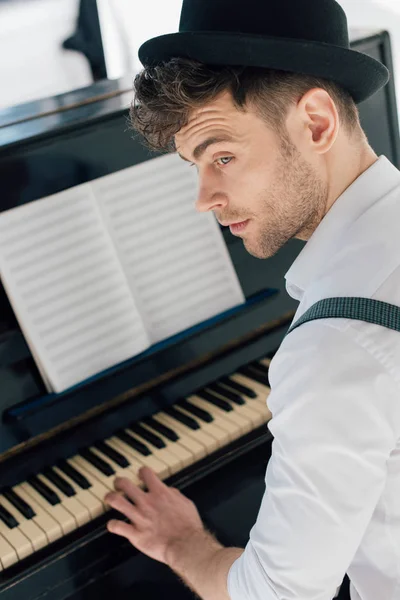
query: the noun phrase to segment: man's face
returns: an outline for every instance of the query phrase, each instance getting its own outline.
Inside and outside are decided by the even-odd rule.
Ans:
[[[315,166],[292,143],[289,137],[280,138],[267,125],[251,106],[244,113],[235,107],[230,93],[225,92],[203,108],[194,110],[187,124],[175,136],[176,147],[180,155],[196,164],[199,177],[199,191],[196,206],[198,211],[213,211],[219,223],[230,227],[232,233],[242,238],[248,252],[259,258],[272,257],[290,238],[308,239],[325,214],[328,195],[328,186],[319,175]]]

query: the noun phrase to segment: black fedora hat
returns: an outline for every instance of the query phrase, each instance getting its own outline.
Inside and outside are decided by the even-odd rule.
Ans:
[[[139,49],[139,58],[144,66],[156,65],[175,57],[191,58],[210,65],[256,66],[312,75],[336,82],[350,93],[357,104],[375,93],[389,81],[389,71],[381,62],[350,48],[346,13],[335,0],[183,0],[179,32],[156,37],[145,42]]]

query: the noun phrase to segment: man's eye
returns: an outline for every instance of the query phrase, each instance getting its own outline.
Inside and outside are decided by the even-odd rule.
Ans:
[[[229,163],[232,159],[232,157],[222,157],[216,160],[217,164],[218,162],[219,161],[228,161],[226,162],[222,162],[222,165],[226,165],[229,164]]]

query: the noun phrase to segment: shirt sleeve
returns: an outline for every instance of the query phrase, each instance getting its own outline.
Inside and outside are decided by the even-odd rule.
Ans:
[[[399,431],[400,415],[399,390],[396,383],[370,349],[365,349],[347,329],[344,333],[320,320],[304,324],[285,338],[270,367],[271,392],[267,402],[273,416],[269,428],[274,438],[265,478],[266,488],[256,522],[251,530],[249,541],[241,557],[234,562],[229,571],[227,585],[231,600],[332,600],[362,539],[385,484],[387,459],[395,446]]]

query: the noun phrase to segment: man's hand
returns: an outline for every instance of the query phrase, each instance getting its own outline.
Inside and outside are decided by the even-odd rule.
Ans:
[[[145,491],[126,478],[116,478],[114,484],[116,491],[106,495],[105,500],[111,507],[119,511],[129,519],[130,523],[117,520],[110,520],[107,526],[109,531],[126,538],[141,552],[158,561],[167,564],[169,553],[175,545],[187,539],[192,535],[205,531],[202,521],[195,505],[177,489],[165,485],[149,467],[145,466],[139,470],[138,475],[149,491]]]

